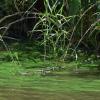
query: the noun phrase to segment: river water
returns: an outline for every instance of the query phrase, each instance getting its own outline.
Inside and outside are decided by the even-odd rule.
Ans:
[[[74,92],[76,91],[72,92],[49,92],[36,90],[28,89],[21,89],[5,88],[0,88],[0,100],[100,100],[100,92]]]

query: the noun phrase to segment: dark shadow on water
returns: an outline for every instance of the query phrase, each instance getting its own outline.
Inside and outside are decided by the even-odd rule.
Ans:
[[[50,73],[46,75],[43,76],[46,77],[55,77],[63,79],[72,78],[81,78],[86,80],[90,79],[95,80],[96,79],[100,79],[100,72],[96,71],[87,71],[77,72],[73,71],[75,72],[69,72],[65,71],[67,72],[62,73],[64,72],[60,73],[59,72],[57,73]]]

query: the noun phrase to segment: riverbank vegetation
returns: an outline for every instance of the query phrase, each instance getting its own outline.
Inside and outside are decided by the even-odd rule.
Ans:
[[[67,92],[70,91],[99,91],[100,75],[100,33],[100,0],[60,0],[62,1],[56,0],[51,1],[49,0],[2,0],[0,3],[0,87],[15,88],[28,88],[35,89],[41,91]]]

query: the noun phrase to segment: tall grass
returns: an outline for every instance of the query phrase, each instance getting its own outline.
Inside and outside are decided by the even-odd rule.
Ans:
[[[45,12],[40,14],[39,16],[39,20],[35,26],[34,26],[32,31],[35,32],[35,31],[41,31],[43,33],[44,39],[42,43],[44,46],[44,60],[46,59],[46,55],[48,55],[48,53],[51,53],[53,57],[55,60],[59,58],[58,57],[60,58],[61,57],[61,59],[61,60],[65,60],[63,59],[65,58],[60,56],[62,56],[64,53],[65,55],[67,44],[68,46],[67,42],[68,44],[70,33],[70,29],[69,29],[65,26],[68,25],[70,21],[71,20],[76,16],[64,16],[63,13],[64,4],[62,3],[59,8],[59,2],[58,0],[54,2],[53,1],[53,5],[49,0],[45,0],[44,3],[45,8]],[[38,30],[38,27],[40,27],[40,29]]]
[[[96,19],[95,22],[91,23],[90,27],[86,30],[84,34],[82,34],[80,29],[81,23],[87,12],[89,12],[91,8],[98,4],[93,4],[87,9],[82,13],[82,12],[79,13],[76,15],[68,16],[64,15],[63,10],[65,5],[62,3],[59,8],[59,1],[56,0],[55,2],[51,3],[50,0],[45,0],[44,2],[45,8],[45,12],[40,14],[39,16],[39,20],[32,30],[33,32],[37,31],[41,31],[43,33],[44,39],[42,44],[44,45],[44,61],[46,58],[46,54],[47,56],[49,52],[52,52],[52,54],[55,60],[58,59],[62,60],[63,62],[66,58],[67,55],[68,57],[69,52],[72,51],[70,55],[74,55],[75,59],[77,59],[77,49],[81,43],[88,46],[87,41],[89,41],[89,43],[94,43],[93,41],[96,41],[97,43],[96,36],[95,31],[96,33],[96,28],[95,28],[98,23],[100,23],[100,19]],[[79,19],[75,24],[74,20],[76,20],[77,15],[78,16]],[[100,13],[100,12],[97,12],[92,15],[93,17],[96,14]],[[40,25],[41,28],[38,30],[37,30]],[[74,43],[74,38],[76,38],[75,42]],[[77,30],[79,30],[79,33],[77,33]],[[92,38],[89,38],[89,36],[92,36]],[[93,35],[94,34],[95,34],[95,36]],[[47,49],[50,48],[49,50]],[[81,11],[81,9],[79,10]],[[94,45],[96,44],[92,44]]]

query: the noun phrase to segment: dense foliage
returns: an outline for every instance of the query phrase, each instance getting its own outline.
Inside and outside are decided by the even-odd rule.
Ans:
[[[99,1],[97,0],[60,0],[62,1],[56,0],[51,1],[49,0],[2,0],[1,2],[0,0],[1,17],[0,23],[1,43],[2,41],[7,50],[7,48],[5,43],[9,40],[8,44],[9,43],[13,44],[13,41],[16,42],[16,39],[18,43],[22,42],[33,41],[38,44],[38,48],[41,48],[42,54],[44,51],[44,59],[47,59],[49,55],[49,59],[55,58],[56,59],[58,58],[64,61],[66,60],[69,55],[69,54],[74,57],[74,61],[76,59],[77,61],[77,56],[79,53],[79,51],[84,52],[88,52],[88,54],[94,54],[98,56],[100,53],[99,54],[100,48],[100,39],[99,41],[100,33],[99,35],[100,27],[99,29],[100,22],[99,15],[100,17],[99,10]],[[51,54],[52,57],[50,57]]]

